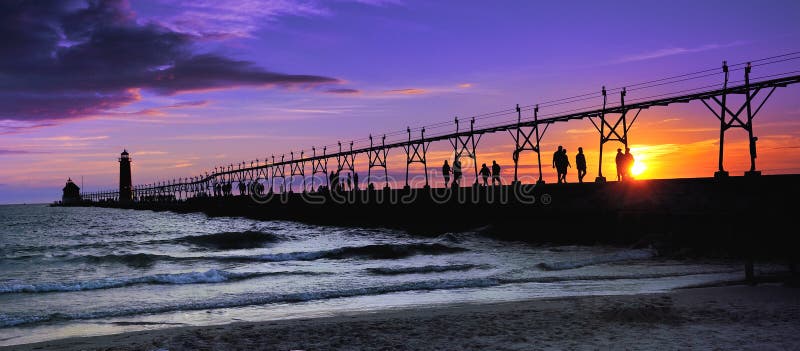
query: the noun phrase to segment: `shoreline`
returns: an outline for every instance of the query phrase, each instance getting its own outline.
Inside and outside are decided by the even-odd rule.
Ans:
[[[323,350],[408,350],[431,349],[449,350],[492,349],[504,350],[529,349],[600,348],[666,349],[685,348],[762,349],[767,348],[790,349],[800,344],[800,289],[773,284],[754,286],[732,286],[689,288],[654,294],[565,297],[481,304],[452,304],[371,312],[355,312],[326,317],[231,323],[211,326],[190,326],[89,337],[68,338],[37,343],[0,347],[0,350],[182,350],[212,349]]]

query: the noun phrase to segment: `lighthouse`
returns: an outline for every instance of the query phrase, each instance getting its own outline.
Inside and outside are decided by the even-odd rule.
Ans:
[[[122,203],[127,203],[131,202],[132,198],[132,188],[131,165],[131,159],[127,150],[123,150],[119,159],[120,167],[119,194],[119,201]]]

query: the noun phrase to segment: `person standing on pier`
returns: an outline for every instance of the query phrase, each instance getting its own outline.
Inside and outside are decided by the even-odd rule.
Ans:
[[[353,182],[354,190],[359,190],[359,177],[357,172],[353,172]]]
[[[449,187],[449,182],[450,178],[451,168],[448,162],[448,160],[445,160],[443,165],[442,168],[442,174],[444,178],[445,184],[445,188]]]
[[[461,163],[459,159],[455,157],[453,164],[453,187],[457,187],[460,186],[460,179],[462,175],[461,167]]]
[[[347,189],[350,191],[354,190],[353,189],[352,182],[352,175],[349,173],[347,173],[346,176]]]
[[[484,187],[488,186],[488,179],[490,175],[490,171],[486,164],[484,163],[481,168],[479,172],[482,177],[483,181],[483,185]]]
[[[496,160],[492,160],[493,164],[491,169],[492,177],[492,185],[494,186],[496,181],[499,185],[502,185],[502,182],[500,176],[501,171],[501,167],[497,164]]]
[[[583,183],[583,179],[587,172],[587,168],[585,156],[583,152],[582,146],[578,148],[578,153],[576,156],[576,166],[578,174],[578,177],[579,183]]]
[[[621,148],[617,148],[617,153],[615,159],[617,174],[618,181],[622,181],[624,177],[625,168],[624,161],[625,157],[623,153]]]
[[[329,185],[330,191],[334,191],[336,187],[336,179],[334,171],[331,171],[329,177]]]

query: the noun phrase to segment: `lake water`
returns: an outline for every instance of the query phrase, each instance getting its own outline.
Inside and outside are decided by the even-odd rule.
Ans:
[[[206,215],[96,208],[62,208],[42,205],[0,205],[0,346],[76,336],[87,336],[186,325],[210,325],[234,322],[335,315],[345,313],[458,303],[484,303],[545,297],[650,293],[699,284],[742,279],[742,264],[728,261],[678,261],[658,258],[653,250],[601,247],[536,245],[491,239],[480,234],[484,228],[432,237],[421,237],[393,229],[329,227],[282,221],[259,221],[241,218],[210,218]]]

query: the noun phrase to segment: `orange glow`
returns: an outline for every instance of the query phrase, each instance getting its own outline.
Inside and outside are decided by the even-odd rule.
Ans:
[[[646,166],[643,162],[639,161],[635,161],[633,166],[631,168],[631,173],[632,175],[637,177],[646,171],[647,167]]]

